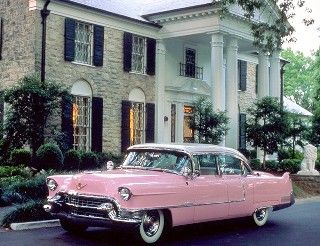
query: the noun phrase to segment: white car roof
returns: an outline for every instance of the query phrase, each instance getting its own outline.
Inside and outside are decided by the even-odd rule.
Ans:
[[[147,144],[142,144],[134,145],[128,148],[129,151],[137,149],[162,149],[180,151],[186,152],[190,154],[193,154],[201,152],[212,152],[227,153],[232,154],[241,158],[247,161],[247,160],[243,154],[236,150],[231,148],[216,145],[208,144],[187,143],[179,144],[163,144],[153,143],[149,143]]]

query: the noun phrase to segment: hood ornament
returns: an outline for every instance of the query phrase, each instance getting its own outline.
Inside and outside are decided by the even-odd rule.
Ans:
[[[88,185],[86,184],[82,184],[79,182],[76,186],[77,190],[80,190],[86,186]]]

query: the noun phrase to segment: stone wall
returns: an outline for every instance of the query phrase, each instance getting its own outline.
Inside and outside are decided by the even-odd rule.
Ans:
[[[290,176],[293,182],[298,185],[298,186],[312,195],[320,195],[320,175],[313,175],[315,176],[307,175],[302,175],[292,174]]]
[[[247,62],[247,86],[246,91],[240,91],[239,94],[239,101],[240,113],[247,113],[248,109],[252,107],[255,102],[257,98],[256,89],[256,64],[249,62]]]
[[[40,15],[39,11],[29,11],[29,0],[0,0],[0,17],[3,21],[3,37],[2,60],[0,60],[0,90],[12,85],[27,74],[31,74],[35,72],[35,55],[36,51],[35,40],[40,37],[36,37],[36,30],[40,24]]]
[[[104,115],[103,120],[103,150],[119,153],[121,145],[121,100],[128,100],[130,91],[135,88],[140,88],[145,94],[146,98],[146,102],[154,102],[155,77],[146,75],[123,72],[123,32],[121,31],[105,27],[104,58],[102,67],[97,67],[72,63],[64,61],[64,29],[65,17],[59,16],[54,14],[50,14],[47,21],[47,54],[46,61],[47,79],[56,81],[61,83],[70,89],[74,83],[80,80],[84,80],[91,85],[93,92],[93,96],[102,97],[104,107],[103,111]]]

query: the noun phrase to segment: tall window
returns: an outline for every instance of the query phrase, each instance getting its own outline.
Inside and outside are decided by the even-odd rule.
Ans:
[[[90,150],[91,148],[91,98],[89,97],[79,96],[75,96],[73,104],[73,114],[72,112],[73,126],[74,131],[73,135],[74,139],[73,146],[74,144],[74,149],[81,150]]]
[[[193,107],[189,106],[184,106],[184,115],[183,132],[183,138],[184,142],[194,142],[194,132],[190,127],[190,122],[192,117],[193,111]]]
[[[137,102],[133,102],[131,107],[130,110],[130,145],[139,144],[144,142],[144,103]]]
[[[93,48],[93,25],[88,24],[80,22],[76,22],[75,33],[75,55],[74,60],[77,62],[87,64],[92,64]]]
[[[185,70],[185,76],[195,78],[196,70],[196,51],[195,49],[187,48],[185,52],[185,63],[186,61]]]
[[[144,74],[146,71],[145,72],[146,64],[146,58],[145,60],[146,54],[146,38],[138,36],[133,35],[132,50],[132,62],[131,67],[132,71]]]

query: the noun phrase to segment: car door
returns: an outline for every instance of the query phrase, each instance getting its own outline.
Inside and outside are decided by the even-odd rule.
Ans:
[[[244,216],[249,215],[251,211],[253,186],[247,180],[247,172],[244,165],[243,160],[237,157],[230,154],[223,154],[225,153],[217,155],[217,162],[223,179],[227,187],[228,193],[228,202],[229,204],[228,215],[230,218]]]
[[[200,175],[193,180],[194,198],[194,222],[201,222],[224,218],[228,216],[228,202],[227,187],[225,182],[219,174],[215,155],[211,153],[200,153],[193,156],[195,165],[195,169],[200,172]]]

